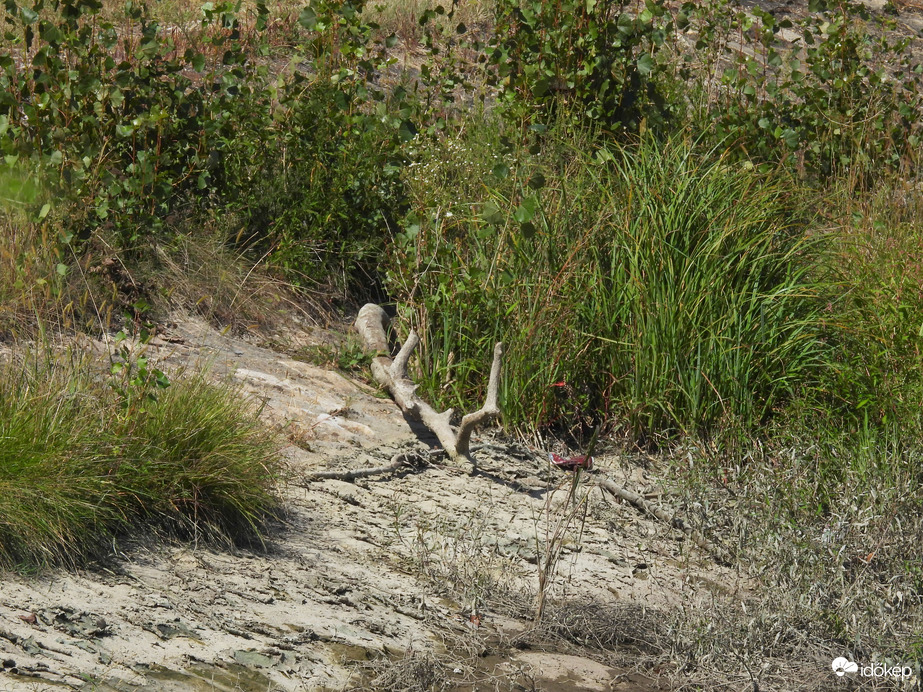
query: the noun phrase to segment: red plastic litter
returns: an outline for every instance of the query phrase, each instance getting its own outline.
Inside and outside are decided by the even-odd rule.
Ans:
[[[579,468],[590,470],[593,468],[593,456],[588,457],[583,455],[570,458],[563,457],[554,453],[549,453],[550,462],[561,469],[573,471]]]

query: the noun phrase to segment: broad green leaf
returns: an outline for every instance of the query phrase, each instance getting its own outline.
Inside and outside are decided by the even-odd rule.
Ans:
[[[521,224],[524,224],[532,220],[538,208],[538,201],[536,197],[531,196],[523,200],[522,204],[515,210],[514,215],[515,220]]]
[[[417,135],[418,131],[414,123],[410,119],[405,119],[400,124],[398,132],[399,137],[402,142],[408,142],[414,139]]]
[[[298,22],[301,26],[309,30],[314,30],[317,25],[317,14],[311,6],[306,6],[299,15]]]

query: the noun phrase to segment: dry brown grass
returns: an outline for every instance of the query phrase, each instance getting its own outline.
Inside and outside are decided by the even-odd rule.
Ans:
[[[6,213],[0,219],[0,340],[32,339],[42,334],[99,333],[120,327],[127,316],[156,322],[169,319],[170,312],[181,311],[202,316],[214,326],[237,333],[255,332],[267,337],[295,322],[310,325],[327,323],[333,318],[329,300],[323,290],[298,289],[273,275],[261,260],[231,249],[216,231],[205,228],[176,236],[169,244],[152,244],[139,261],[118,253],[102,234],[94,237],[77,251],[60,241],[59,234],[51,224],[33,222],[22,214]]]
[[[203,17],[202,2],[186,0],[158,0],[158,2],[148,3],[152,18],[167,27],[190,27]],[[297,14],[306,3],[298,0],[267,0],[266,5],[271,17],[278,18],[286,18]],[[100,17],[111,21],[122,16],[124,11],[124,2],[120,0],[103,0]],[[241,10],[244,16],[255,16],[257,9],[255,0],[244,0],[241,4]],[[213,5],[219,6],[220,2],[214,2]]]
[[[379,660],[368,666],[365,679],[361,685],[352,689],[356,691],[367,689],[381,690],[383,692],[430,692],[447,688],[450,669],[431,652],[411,650],[407,651],[403,657],[397,660]]]
[[[329,303],[322,291],[313,292],[303,289],[297,289],[274,275],[264,264],[264,258],[255,258],[231,248],[215,229],[201,228],[178,235],[168,244],[155,245],[146,262],[138,268],[144,282],[158,288],[151,296],[154,306],[162,313],[177,309],[200,315],[219,328],[229,328],[236,332],[271,329],[274,323],[291,324],[291,314],[312,324],[329,320]]]
[[[54,232],[47,225],[30,221],[22,215],[0,212],[0,340],[15,338],[33,338],[40,329],[71,327],[74,312],[78,308],[79,298],[69,288],[66,276],[71,260],[58,246]]]
[[[835,481],[824,468],[831,463],[814,439],[792,444],[789,448],[758,451],[727,461],[726,482],[715,483],[709,471],[700,476],[689,467],[704,469],[709,465],[698,451],[672,465],[676,488],[691,518],[703,531],[734,548],[741,568],[759,582],[759,599],[736,608],[716,609],[715,614],[688,612],[678,623],[677,636],[688,639],[685,647],[700,665],[729,673],[733,666],[750,671],[763,688],[821,689],[810,682],[837,656],[851,657],[862,665],[890,661],[892,665],[920,666],[923,661],[923,575],[919,562],[919,546],[923,544],[923,516],[920,511],[919,476],[912,471],[918,454],[911,450],[896,455],[883,447],[877,450],[882,474],[862,473],[857,462],[840,465],[839,491],[824,509],[823,484]],[[901,689],[899,681],[877,681],[880,689]],[[853,455],[857,452],[844,443],[842,453]]]

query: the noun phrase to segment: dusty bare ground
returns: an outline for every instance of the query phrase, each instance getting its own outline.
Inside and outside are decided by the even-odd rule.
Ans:
[[[95,690],[347,690],[351,689],[544,690],[645,690],[681,688],[695,677],[680,653],[683,634],[675,625],[692,612],[707,618],[737,618],[759,599],[759,584],[699,549],[680,531],[604,494],[596,484],[603,475],[666,508],[671,501],[658,490],[654,471],[640,459],[605,454],[570,494],[572,475],[550,466],[540,453],[496,437],[480,437],[479,468],[448,466],[429,453],[432,440],[404,419],[394,404],[366,386],[245,340],[222,336],[201,322],[185,319],[154,341],[158,359],[172,369],[208,359],[215,377],[233,376],[249,394],[265,402],[263,416],[293,442],[283,449],[291,473],[281,490],[287,513],[265,550],[248,551],[140,540],[119,546],[109,563],[81,573],[58,571],[36,577],[3,577],[0,583],[0,690],[47,690],[58,686]],[[382,466],[400,452],[427,465],[353,482],[309,479],[318,470]],[[828,660],[820,657],[793,664],[834,683]],[[731,665],[727,689],[754,689],[749,670]],[[533,617],[543,570],[548,587],[543,626],[535,628]],[[289,349],[320,337],[304,330],[288,336]]]

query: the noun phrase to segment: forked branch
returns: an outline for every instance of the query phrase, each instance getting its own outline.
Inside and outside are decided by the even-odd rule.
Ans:
[[[407,369],[409,358],[419,343],[419,338],[413,330],[394,359],[387,356],[388,346],[386,330],[389,320],[383,309],[379,305],[367,304],[360,310],[355,326],[367,352],[380,354],[371,363],[372,374],[376,381],[389,392],[401,409],[406,413],[418,419],[434,433],[450,458],[471,458],[470,445],[471,434],[476,427],[499,416],[500,410],[497,402],[503,347],[502,343],[497,343],[494,348],[493,357],[485,403],[481,409],[464,416],[457,431],[450,424],[453,408],[443,412],[437,412],[416,394],[418,386],[409,379]]]

